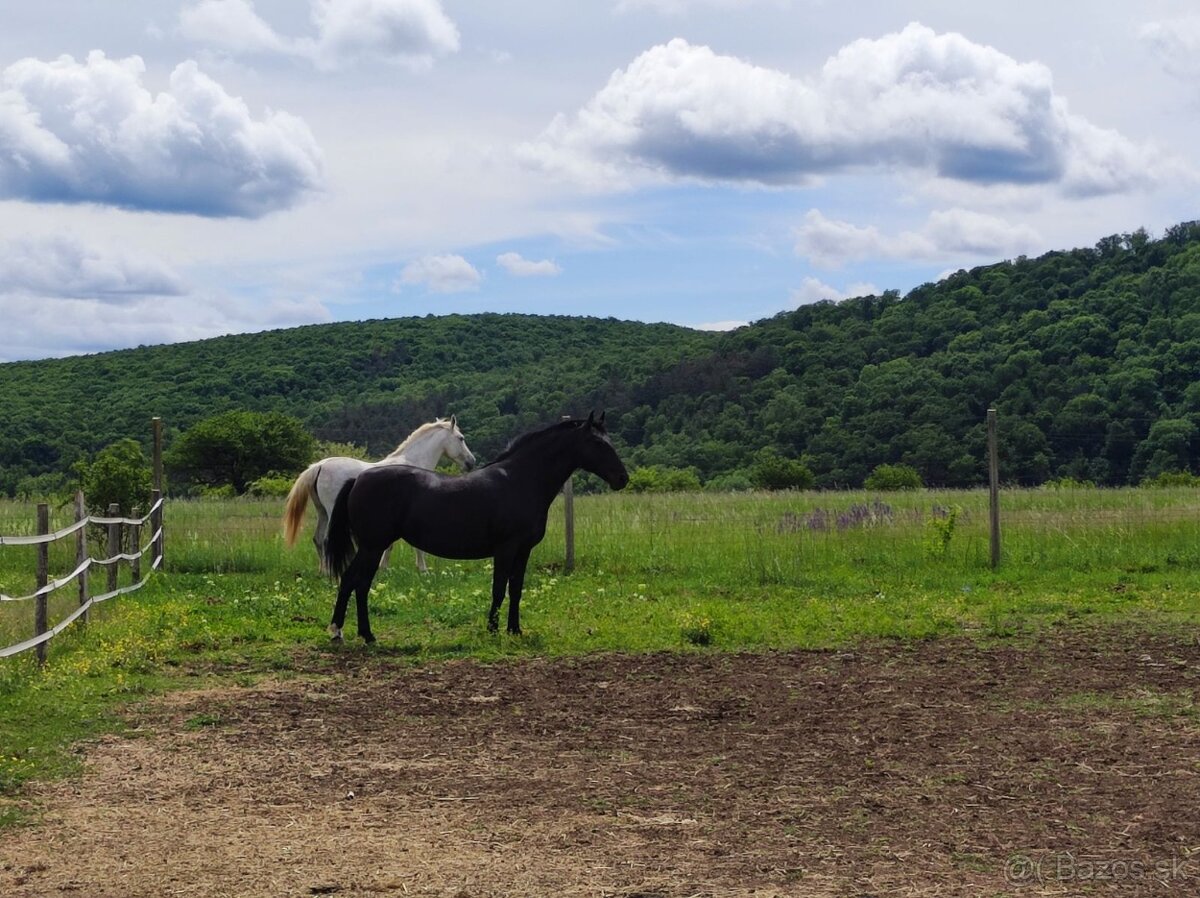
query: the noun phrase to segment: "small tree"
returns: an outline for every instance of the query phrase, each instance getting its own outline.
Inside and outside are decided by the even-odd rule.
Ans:
[[[887,491],[916,490],[922,487],[921,478],[914,467],[904,464],[882,464],[877,466],[865,480],[864,487],[870,490]]]
[[[751,480],[757,488],[768,490],[810,489],[816,481],[812,472],[801,460],[782,457],[774,449],[767,449],[760,452],[750,471]]]
[[[316,442],[299,420],[283,414],[233,411],[201,421],[181,436],[168,455],[167,464],[173,475],[209,487],[230,485],[239,496],[246,491],[250,483],[271,473],[298,472],[311,462]]]
[[[136,506],[147,510],[153,481],[150,466],[139,443],[127,437],[99,451],[93,460],[77,462],[72,469],[79,487],[83,491],[89,511],[95,514],[105,514],[111,504],[116,503],[125,515],[130,515]]]

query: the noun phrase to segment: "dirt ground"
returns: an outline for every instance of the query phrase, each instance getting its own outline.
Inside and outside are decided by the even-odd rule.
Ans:
[[[349,649],[325,676],[171,695],[137,711],[131,735],[87,745],[84,776],[35,790],[40,824],[6,832],[0,842],[0,895],[8,896],[431,896],[790,896],[1200,894],[1200,646],[1173,634],[1073,631],[1048,634],[1033,642],[986,647],[965,640],[873,645],[851,651],[586,657],[486,665],[457,661],[419,668],[388,664]]]

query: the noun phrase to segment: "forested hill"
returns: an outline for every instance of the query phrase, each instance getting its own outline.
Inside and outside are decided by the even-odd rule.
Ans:
[[[810,305],[723,335],[613,320],[509,315],[444,316],[316,326],[56,360],[0,365],[0,492],[12,494],[27,477],[64,471],[75,459],[123,436],[147,434],[149,416],[162,415],[171,435],[208,416],[233,408],[285,412],[301,419],[320,438],[356,443],[382,455],[421,421],[456,412],[476,454],[488,459],[518,432],[565,414],[606,407],[614,437],[632,464],[695,467],[704,481],[737,483],[762,449],[805,459],[822,485],[858,485],[878,463],[903,462],[916,467],[928,485],[975,485],[984,478],[984,411],[994,405],[1001,416],[1002,476],[1011,482],[1036,483],[1060,475],[1118,485],[1173,470],[1199,470],[1200,432],[1200,223],[1186,223],[1153,240],[1142,231],[1103,239],[1097,246],[976,268],[909,292]]]

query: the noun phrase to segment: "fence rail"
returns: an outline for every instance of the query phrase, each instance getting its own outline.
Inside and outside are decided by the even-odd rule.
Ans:
[[[37,535],[0,536],[0,548],[14,546],[37,546],[37,589],[28,595],[12,596],[0,592],[0,604],[31,601],[35,603],[34,634],[31,638],[8,646],[0,646],[0,659],[36,649],[39,662],[45,662],[47,643],[82,617],[86,622],[89,609],[94,605],[137,590],[144,586],[154,571],[161,568],[164,556],[162,443],[163,431],[161,418],[152,418],[153,457],[151,509],[141,518],[121,517],[117,504],[109,505],[107,515],[86,515],[83,492],[76,493],[74,505],[75,523],[53,532],[49,531],[49,507],[43,503],[37,507]],[[75,568],[67,575],[52,580],[48,575],[50,544],[71,536],[75,538]],[[78,607],[54,626],[48,624],[48,595],[73,582],[78,583]],[[87,550],[86,529],[87,525],[101,525],[107,528],[107,558],[91,558]],[[107,568],[107,591],[94,595],[90,593],[89,570],[96,565]],[[133,584],[118,588],[118,569],[121,561],[130,562]],[[121,529],[126,526],[130,528],[133,552],[121,553]],[[141,529],[149,521],[153,533],[145,546],[139,546]],[[141,559],[152,552],[150,571],[141,577]]]
[[[90,524],[119,528],[128,525],[136,533],[149,521],[154,529],[151,536],[144,546],[135,546],[135,552],[114,552],[106,558],[84,557],[70,573],[56,579],[48,579],[29,595],[12,596],[0,592],[0,602],[20,602],[33,601],[39,603],[35,635],[27,640],[0,648],[0,658],[13,656],[35,648],[39,650],[39,658],[44,659],[44,645],[80,618],[85,616],[92,606],[135,591],[147,583],[153,571],[160,568],[163,558],[162,548],[163,542],[162,510],[164,501],[156,489],[154,501],[146,515],[140,518],[113,516],[83,516],[72,525],[53,532],[27,536],[0,536],[0,546],[39,546],[42,552],[52,543],[78,533]],[[94,566],[110,567],[124,561],[135,564],[149,553],[153,553],[149,573],[132,584],[93,595],[88,595],[86,574]],[[44,602],[50,594],[75,581],[81,582],[80,606],[53,627],[45,626]],[[77,496],[76,507],[82,508],[82,496]],[[45,514],[39,510],[39,521]],[[43,568],[39,561],[39,574]]]

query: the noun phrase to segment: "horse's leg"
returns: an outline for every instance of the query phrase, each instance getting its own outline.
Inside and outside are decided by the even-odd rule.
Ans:
[[[521,635],[519,616],[519,607],[527,565],[532,547],[519,549],[514,559],[508,583],[509,601],[507,630],[510,635]]]
[[[314,502],[317,512],[317,522],[313,537],[313,542],[317,552],[319,561],[319,570],[323,573],[327,571],[327,567],[325,559],[325,549],[328,521],[328,515],[323,506],[318,502]]]
[[[340,581],[333,615],[328,630],[332,639],[340,641],[342,637],[342,629],[344,624],[350,592],[354,589],[359,574],[359,555],[356,555],[347,569],[343,574]]]
[[[423,574],[428,573],[428,569],[426,561],[426,554],[421,550],[416,548],[416,562],[419,573]]]
[[[489,632],[496,632],[498,628],[499,610],[502,603],[512,567],[514,553],[510,550],[501,549],[493,558],[492,601],[488,615],[487,627]]]
[[[370,629],[368,607],[368,594],[374,577],[377,572],[383,551],[375,549],[360,549],[355,562],[362,561],[356,586],[356,611],[358,630],[359,635],[368,643],[374,643],[376,639]]]

